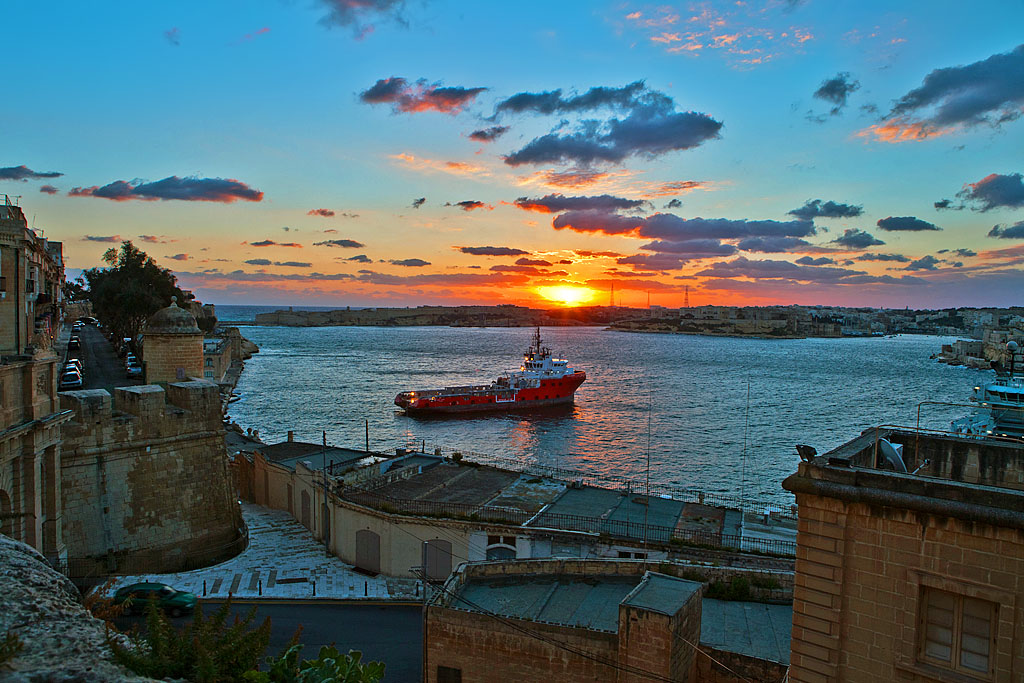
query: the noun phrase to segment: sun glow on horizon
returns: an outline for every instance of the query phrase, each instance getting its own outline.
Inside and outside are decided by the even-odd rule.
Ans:
[[[569,307],[579,306],[591,301],[595,295],[595,291],[587,287],[562,285],[560,286],[553,286],[539,287],[535,290],[537,294],[547,300]]]

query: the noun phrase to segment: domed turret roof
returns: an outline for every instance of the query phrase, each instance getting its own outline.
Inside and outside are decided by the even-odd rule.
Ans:
[[[145,334],[201,334],[195,318],[190,312],[177,306],[176,297],[172,297],[171,305],[159,310],[148,319]]]

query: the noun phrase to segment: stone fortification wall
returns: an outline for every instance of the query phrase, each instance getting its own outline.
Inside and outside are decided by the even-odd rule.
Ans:
[[[188,381],[161,386],[145,385],[117,388],[113,399],[104,389],[61,393],[63,407],[74,411],[74,418],[65,426],[62,470],[64,525],[72,571],[80,575],[84,572],[162,572],[209,564],[237,553],[243,546],[241,517],[228,470],[217,385],[204,381]]]
[[[294,311],[286,310],[256,314],[256,325],[309,326],[383,326],[459,325],[516,326],[579,324],[550,316],[547,311],[515,306],[460,306],[454,307],[423,306],[414,308],[379,308],[352,310],[312,311]]]
[[[143,342],[142,358],[145,364],[146,382],[168,382],[181,381],[186,379],[203,377],[204,359],[202,334],[150,334],[145,335]]]
[[[0,664],[0,679],[7,681],[96,681],[119,682],[152,680],[135,676],[115,663],[107,643],[106,624],[91,615],[80,603],[78,591],[68,579],[51,568],[40,554],[25,544],[0,535],[0,621],[0,635],[12,634],[20,640],[23,648],[6,664]]]

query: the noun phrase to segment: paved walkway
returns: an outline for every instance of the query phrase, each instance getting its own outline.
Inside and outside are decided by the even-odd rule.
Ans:
[[[199,570],[169,574],[152,574],[120,577],[111,588],[111,593],[122,586],[140,582],[158,582],[208,598],[225,598],[230,594],[237,598],[355,600],[418,600],[423,596],[415,579],[395,579],[382,576],[370,577],[359,573],[336,557],[327,554],[324,547],[310,532],[287,513],[243,502],[243,515],[249,530],[249,546],[242,554],[223,563]]]

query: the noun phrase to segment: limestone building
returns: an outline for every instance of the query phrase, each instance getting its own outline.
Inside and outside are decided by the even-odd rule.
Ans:
[[[5,196],[0,208],[0,532],[31,545],[52,560],[60,559],[65,551],[60,507],[61,425],[69,416],[61,411],[57,394],[58,370],[56,357],[51,349],[53,332],[60,323],[60,285],[63,280],[61,244],[48,241],[29,228],[23,211]]]
[[[833,681],[907,681],[959,683],[1024,680],[1024,447],[1022,443],[878,427],[824,455],[807,458],[782,486],[797,495],[799,523],[793,610],[790,681],[802,683]],[[883,440],[901,447],[906,474],[884,464]]]
[[[192,313],[178,306],[173,296],[171,304],[155,313],[149,318],[143,334],[142,353],[145,381],[149,384],[182,381],[192,378],[204,378],[204,354],[203,335]]]

